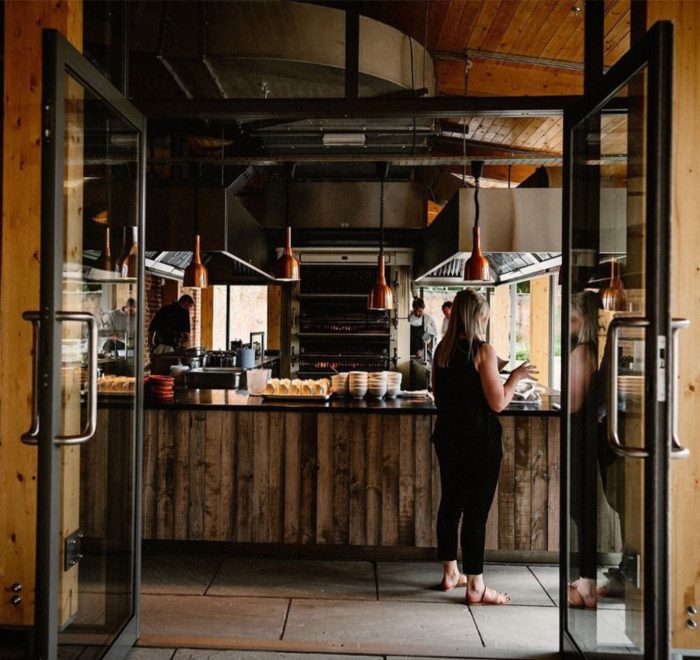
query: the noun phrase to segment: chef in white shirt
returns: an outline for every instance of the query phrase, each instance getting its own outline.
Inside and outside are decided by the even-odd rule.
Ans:
[[[410,349],[411,355],[419,359],[425,359],[425,349],[430,353],[438,336],[435,323],[431,316],[424,312],[425,306],[424,299],[417,297],[413,299],[412,307],[412,311],[408,318],[411,332],[410,339]]]
[[[441,329],[441,338],[445,336],[448,327],[451,314],[452,301],[445,301],[441,308],[444,316]]]

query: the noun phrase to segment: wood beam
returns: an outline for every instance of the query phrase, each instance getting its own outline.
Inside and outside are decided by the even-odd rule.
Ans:
[[[580,95],[583,90],[583,72],[551,67],[540,67],[529,64],[498,61],[486,58],[470,57],[471,65],[467,76],[465,76],[465,62],[458,60],[437,59],[435,63],[438,92],[442,94],[457,94],[469,96],[523,96],[528,97],[552,95]]]

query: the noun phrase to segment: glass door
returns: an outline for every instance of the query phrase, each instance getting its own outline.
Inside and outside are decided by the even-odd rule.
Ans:
[[[36,625],[37,659],[123,657],[135,640],[138,609],[140,438],[143,358],[142,309],[144,170],[145,119],[57,32],[45,30],[44,43],[42,167],[41,310],[24,314],[35,326],[35,421],[23,441],[39,444]]]
[[[683,453],[672,447],[672,368],[672,331],[669,264],[670,228],[669,194],[670,136],[671,24],[659,23],[605,76],[599,96],[565,116],[568,224],[565,234],[565,332],[564,392],[568,392],[564,422],[566,488],[563,495],[562,618],[564,648],[576,650],[587,657],[667,657],[669,647],[668,548],[668,457]]]

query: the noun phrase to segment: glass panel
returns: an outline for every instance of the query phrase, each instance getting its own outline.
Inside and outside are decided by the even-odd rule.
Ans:
[[[612,344],[609,329],[612,319],[619,318],[618,323],[645,316],[646,228],[646,70],[636,75],[601,111],[590,116],[573,130],[573,169],[572,230],[570,326],[572,351],[569,357],[570,487],[569,590],[568,629],[582,649],[590,653],[643,654],[643,570],[644,462],[633,458],[623,459],[609,448],[607,426],[611,394],[617,392],[618,436],[626,447],[644,447],[644,388],[645,376],[643,327],[621,327],[616,347]],[[614,377],[614,391],[609,390],[611,354],[615,349],[619,368]]]
[[[60,560],[59,628],[62,657],[99,657],[133,613],[133,560],[134,540],[133,509],[134,447],[136,416],[135,378],[136,374],[137,236],[139,197],[139,134],[73,77],[65,76],[65,110],[63,210],[65,237],[62,285],[64,311],[93,313],[98,322],[98,373],[91,373],[88,358],[88,328],[85,323],[72,321],[61,323],[62,341],[63,407],[62,434],[77,434],[86,428],[91,397],[98,398],[97,431],[85,444],[62,448],[62,485],[61,548],[67,548]],[[68,550],[73,547],[82,555],[74,565]],[[89,653],[82,645],[90,643]]]

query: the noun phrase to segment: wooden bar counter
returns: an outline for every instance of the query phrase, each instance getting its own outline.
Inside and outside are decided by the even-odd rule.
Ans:
[[[341,400],[328,403],[274,403],[229,390],[188,390],[177,393],[172,403],[146,405],[144,443],[144,540],[217,541],[260,547],[273,554],[300,551],[312,556],[339,556],[343,554],[395,558],[434,557],[436,515],[439,502],[439,471],[430,439],[436,412],[431,401],[363,401]],[[539,410],[507,410],[502,414],[504,455],[498,492],[489,517],[487,544],[490,558],[516,559],[551,558],[558,549],[559,415],[546,398]]]

